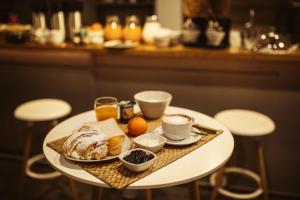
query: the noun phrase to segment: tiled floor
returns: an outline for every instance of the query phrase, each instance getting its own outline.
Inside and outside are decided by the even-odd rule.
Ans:
[[[25,199],[32,200],[67,200],[71,199],[69,188],[68,180],[64,177],[47,181],[43,181],[30,179],[27,179],[26,184],[26,190]],[[10,200],[18,198],[20,169],[21,167],[21,162],[19,161],[8,160],[0,159],[0,190],[1,200]],[[153,199],[158,200],[191,199],[189,186],[186,184],[178,186],[153,190]],[[77,182],[77,186],[80,200],[88,200],[92,199],[92,187],[88,185]],[[106,190],[104,198],[106,200],[115,200],[122,199],[122,191],[110,190]],[[210,195],[211,189],[207,187],[201,187],[201,198],[205,200],[209,199]],[[144,199],[144,192],[140,190],[136,192],[135,200],[140,200]],[[277,198],[271,196],[270,200],[290,200],[287,198],[277,197]],[[229,199],[219,195],[219,199]]]

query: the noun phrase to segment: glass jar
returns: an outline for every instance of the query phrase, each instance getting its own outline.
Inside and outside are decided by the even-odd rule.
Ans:
[[[108,16],[106,20],[106,25],[104,29],[104,36],[106,40],[118,40],[122,39],[122,27],[120,23],[119,18],[118,16]]]
[[[152,16],[146,18],[146,21],[144,25],[143,32],[143,39],[145,43],[153,44],[154,42],[154,37],[157,32],[161,29],[161,24],[160,24],[156,15],[152,15]]]
[[[141,38],[142,32],[140,24],[139,19],[137,16],[133,15],[126,17],[126,24],[123,30],[123,38],[125,41],[129,41],[140,42]]]

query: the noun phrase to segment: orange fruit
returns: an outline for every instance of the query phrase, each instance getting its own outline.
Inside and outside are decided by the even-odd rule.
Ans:
[[[131,135],[136,136],[143,134],[147,131],[148,125],[146,121],[146,120],[141,117],[135,117],[133,118],[129,121],[127,126],[128,130]]]
[[[102,25],[99,23],[94,23],[91,25],[91,28],[93,31],[97,31],[102,30]]]

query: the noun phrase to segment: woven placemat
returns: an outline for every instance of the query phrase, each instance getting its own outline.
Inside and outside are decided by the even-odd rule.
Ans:
[[[209,134],[204,136],[197,142],[191,145],[185,146],[171,146],[167,145],[157,154],[157,158],[154,163],[150,168],[143,172],[133,172],[124,167],[120,161],[116,159],[111,161],[95,163],[88,164],[86,163],[72,162],[78,165],[83,169],[103,181],[109,185],[113,188],[120,189],[124,188],[130,184],[144,177],[165,166],[187,154],[201,146],[219,135]],[[47,143],[47,145],[59,153],[62,153],[62,147],[67,137],[66,137]],[[160,126],[161,124],[160,120],[154,120],[148,122],[149,126],[148,130],[150,131]],[[127,129],[126,125],[120,125],[121,129],[127,134]]]

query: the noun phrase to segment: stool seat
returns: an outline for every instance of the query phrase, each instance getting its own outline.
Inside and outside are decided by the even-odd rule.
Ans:
[[[63,117],[67,115],[71,112],[71,106],[66,102],[62,100],[56,99],[39,99],[37,100],[33,100],[22,104],[18,106],[15,110],[14,114],[15,118],[19,119],[20,120],[31,122],[48,121],[57,119]]]
[[[25,135],[24,148],[24,156],[21,176],[19,198],[21,199],[25,198],[23,196],[25,184],[26,175],[32,178],[42,180],[55,178],[61,176],[62,174],[56,171],[52,172],[41,173],[33,171],[32,166],[39,161],[45,159],[44,154],[40,154],[30,157],[31,145],[32,141],[32,137],[34,130],[33,128],[36,123],[43,122],[51,122],[51,129],[57,124],[59,118],[65,117],[67,115],[71,112],[71,108],[70,104],[62,100],[58,99],[49,99],[40,99],[29,101],[20,105],[15,109],[14,114],[15,118],[19,120],[25,121],[27,124],[27,130]],[[70,179],[70,186],[73,197],[77,200],[77,193],[75,183]]]
[[[228,110],[225,110],[220,112],[215,115],[215,119],[217,120],[228,128],[233,134],[243,136],[261,136],[271,134],[275,129],[275,124],[272,119],[265,115],[261,113],[250,110],[240,109],[232,109]]]
[[[255,198],[263,194],[264,196],[264,200],[268,200],[268,190],[266,172],[264,153],[263,146],[259,140],[251,140],[255,142],[257,151],[259,171],[259,176],[254,172],[244,168],[233,167],[229,168],[223,165],[217,173],[212,175],[210,181],[214,188],[211,196],[211,200],[215,200],[218,192],[225,196],[237,199],[250,199]],[[230,110],[225,110],[220,112],[215,115],[215,119],[217,120],[229,129],[233,134],[241,136],[249,136],[251,137],[267,135],[272,133],[275,129],[275,125],[271,118],[261,113],[250,110],[238,109],[232,109]],[[237,173],[245,175],[252,178],[256,181],[258,185],[257,189],[253,192],[249,193],[238,193],[232,192],[223,188],[221,184],[224,173]]]

